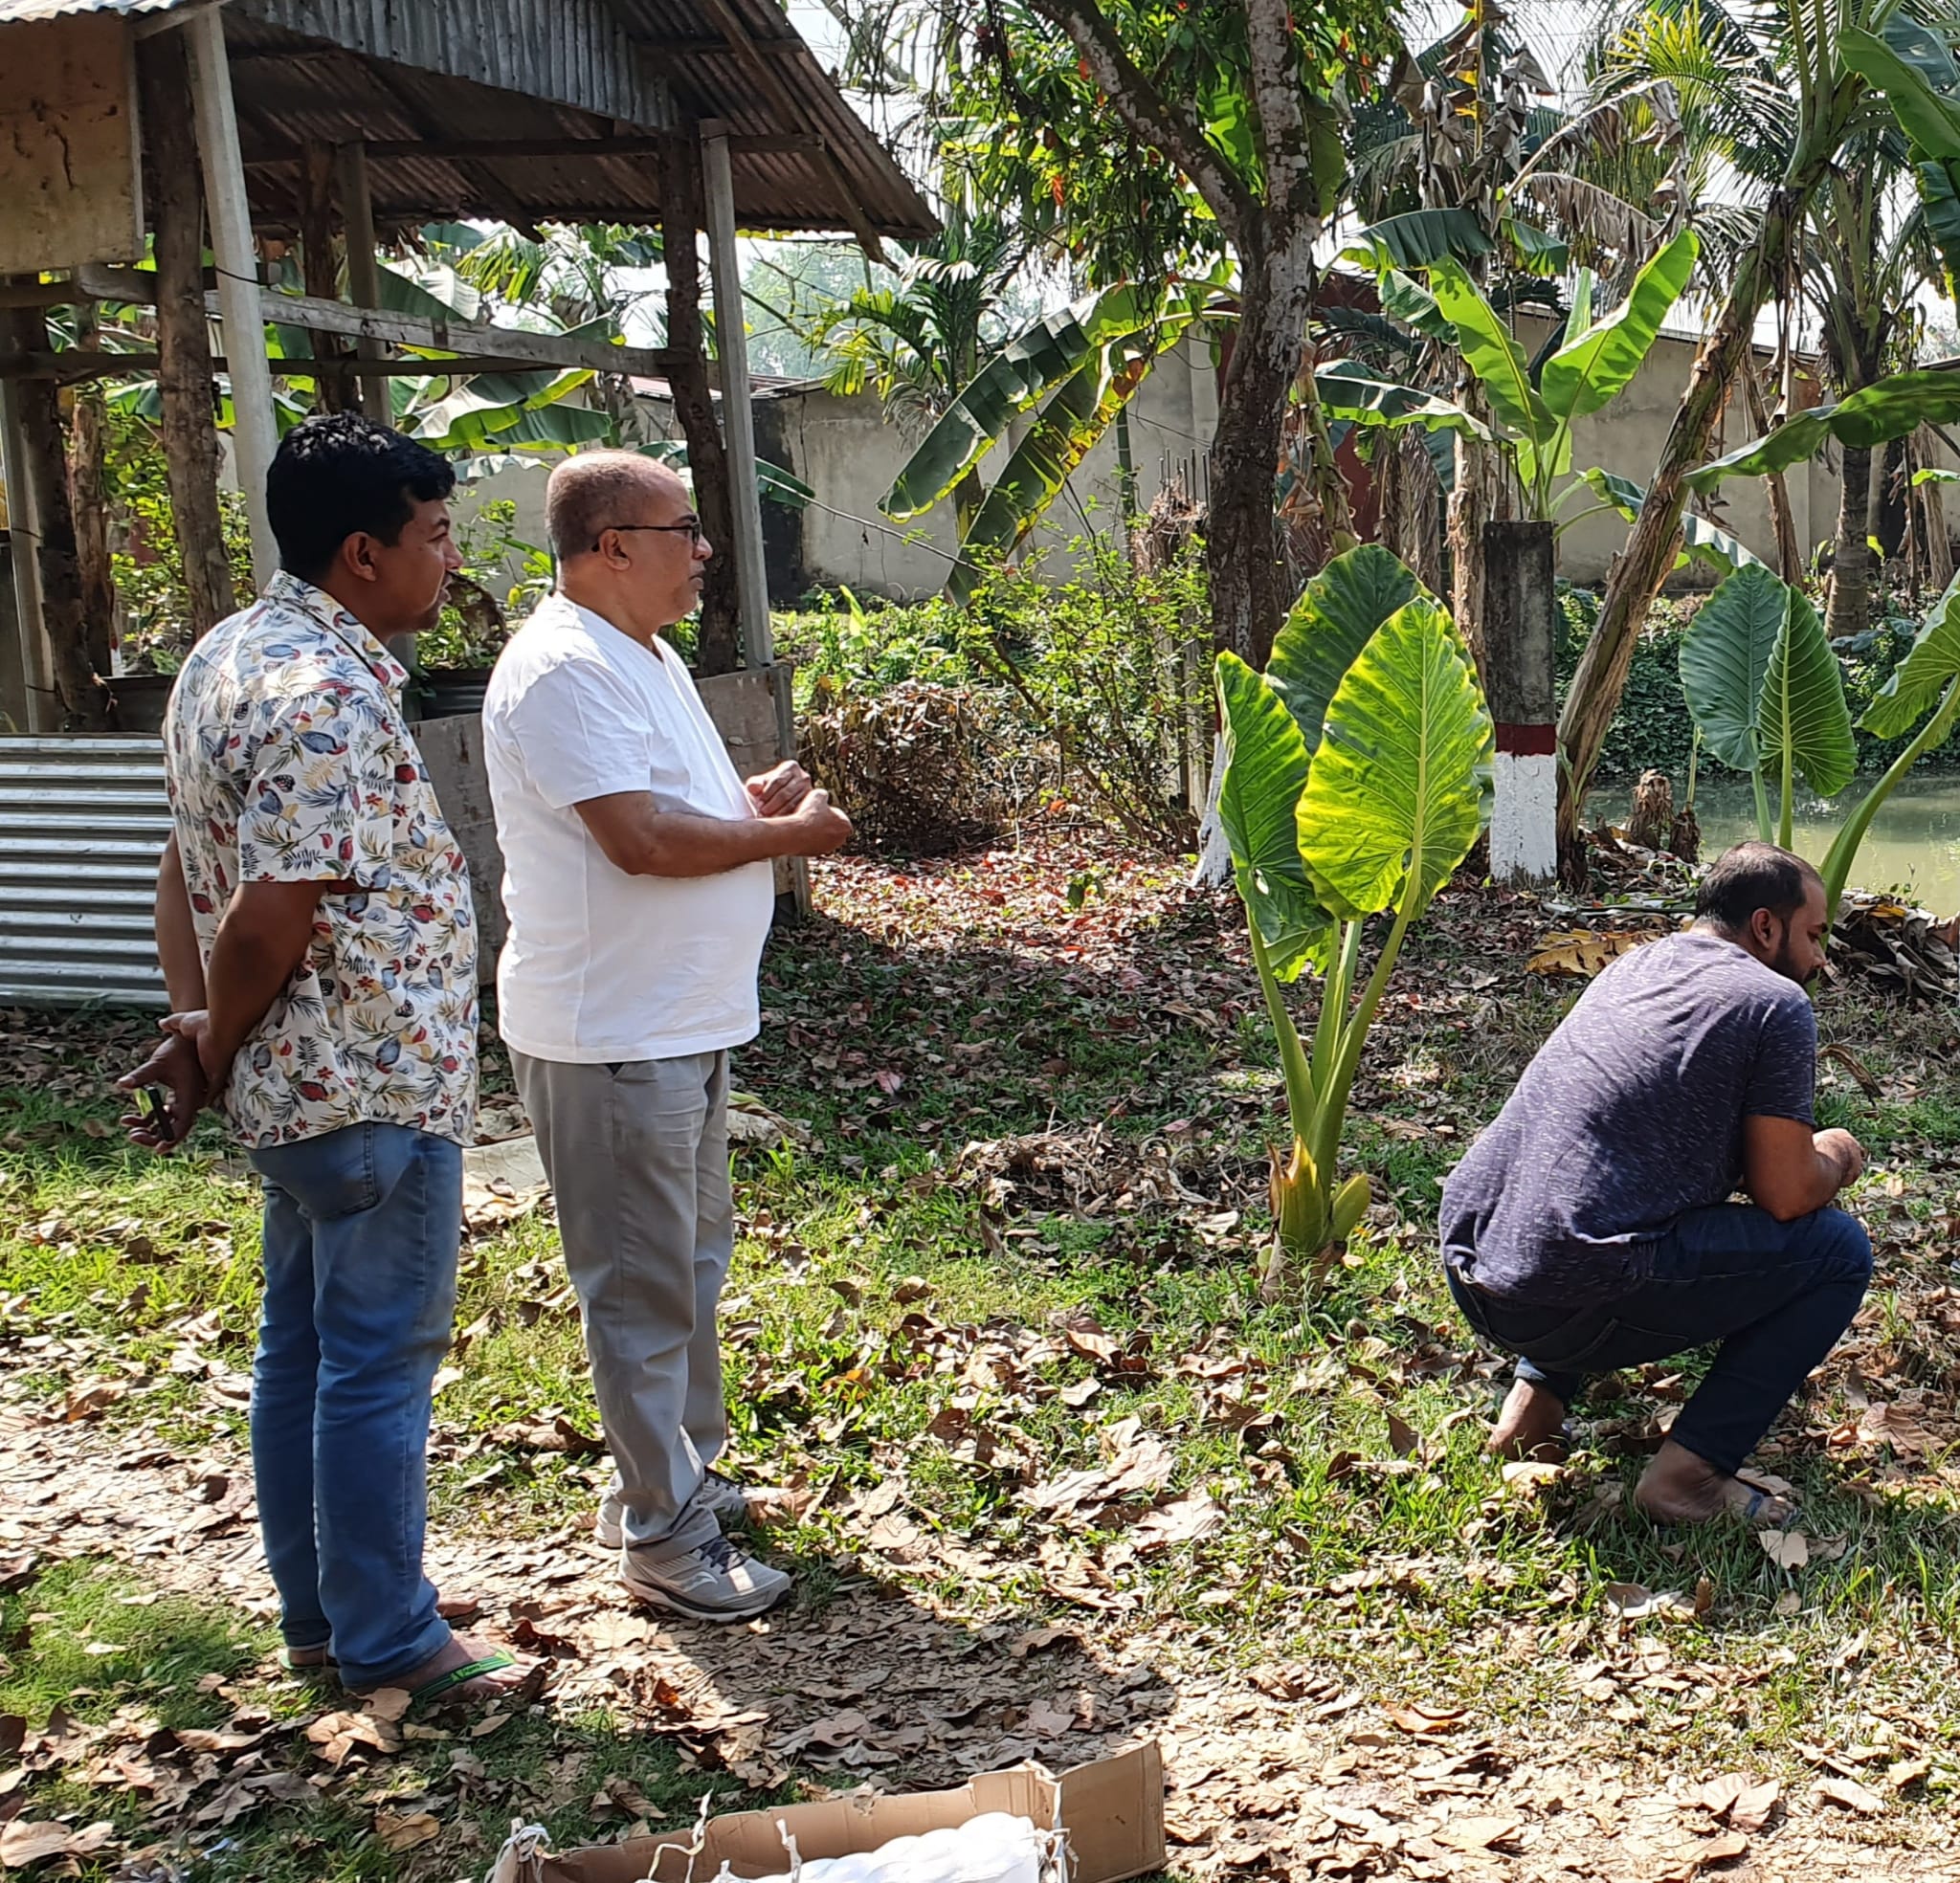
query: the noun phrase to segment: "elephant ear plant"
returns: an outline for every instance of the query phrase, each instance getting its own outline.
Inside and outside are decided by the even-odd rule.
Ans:
[[[1367,1209],[1371,1192],[1363,1173],[1337,1184],[1339,1146],[1357,1062],[1407,932],[1468,853],[1481,831],[1492,752],[1492,725],[1466,650],[1448,614],[1390,551],[1368,544],[1339,557],[1307,586],[1278,637],[1263,675],[1227,652],[1218,656],[1216,677],[1229,751],[1219,808],[1285,1081],[1293,1143],[1272,1159],[1275,1246],[1266,1273],[1269,1291],[1291,1267],[1323,1274]],[[1322,1002],[1309,1047],[1294,1025],[1282,989],[1312,960],[1322,973]],[[1366,917],[1393,916],[1372,971],[1355,999]]]

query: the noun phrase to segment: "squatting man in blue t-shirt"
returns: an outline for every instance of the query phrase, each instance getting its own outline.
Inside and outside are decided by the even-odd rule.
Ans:
[[[1813,1130],[1816,1028],[1805,988],[1822,967],[1828,919],[1824,885],[1809,863],[1769,843],[1745,842],[1719,857],[1700,886],[1693,927],[1621,957],[1597,979],[1538,1052],[1503,1109],[1445,1183],[1439,1227],[1450,1289],[1476,1332],[1520,1361],[1489,1447],[1509,1458],[1553,1455],[1566,1414],[1588,1377],[1716,1343],[1716,1359],[1636,1488],[1638,1507],[1661,1521],[1700,1521],[1732,1510],[1750,1519],[1783,1521],[1788,1506],[1735,1475],[1773,1420],[1851,1323],[1872,1275],[1871,1245],[1860,1224],[1832,1201],[1863,1171],[1863,1149],[1846,1130]]]

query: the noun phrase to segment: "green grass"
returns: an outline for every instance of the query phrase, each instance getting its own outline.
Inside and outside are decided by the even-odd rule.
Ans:
[[[1860,1132],[1875,1160],[1859,1203],[1880,1247],[1880,1279],[1855,1339],[1773,1435],[1763,1463],[1796,1483],[1816,1557],[1799,1573],[1777,1568],[1747,1531],[1664,1534],[1629,1515],[1623,1495],[1694,1377],[1694,1363],[1631,1373],[1594,1395],[1573,1462],[1549,1484],[1509,1483],[1479,1449],[1501,1369],[1475,1350],[1440,1287],[1432,1243],[1437,1185],[1576,991],[1519,972],[1527,944],[1473,897],[1451,896],[1413,949],[1366,1059],[1348,1145],[1378,1202],[1344,1270],[1314,1297],[1263,1306],[1255,1282],[1266,1141],[1280,1106],[1272,1055],[1230,908],[1185,899],[1165,872],[1125,871],[1079,916],[1064,895],[1078,857],[1025,853],[913,873],[849,865],[827,879],[829,915],[773,942],[764,971],[765,1038],[738,1057],[735,1082],[811,1128],[809,1145],[737,1159],[742,1238],[724,1313],[736,1464],[761,1483],[826,1491],[767,1530],[767,1548],[796,1563],[806,1613],[850,1576],[886,1576],[963,1616],[1083,1615],[1065,1596],[1069,1562],[1102,1577],[1102,1636],[1150,1632],[1159,1657],[1196,1675],[1290,1661],[1381,1696],[1474,1708],[1483,1728],[1539,1741],[1583,1734],[1601,1758],[1677,1770],[1799,1769],[1796,1742],[1840,1747],[1893,1734],[1927,1757],[1936,1804],[1960,1787],[1949,1695],[1960,1677],[1960,1547],[1950,1385],[1960,1375],[1960,1278],[1949,1265],[1960,1111],[1949,1093],[1952,1021],[1875,1008],[1854,987],[1825,996],[1820,1021],[1881,1086],[1876,1100],[1827,1062],[1820,1115]],[[216,1167],[214,1133],[178,1163],[145,1162],[82,1131],[122,1036],[76,1025],[17,1051],[0,1144],[0,1330],[17,1394],[53,1400],[104,1378],[125,1388],[101,1420],[201,1439],[239,1429],[254,1308],[255,1191]],[[590,1508],[603,1463],[526,1447],[513,1430],[560,1417],[598,1429],[577,1328],[548,1221],[529,1217],[470,1241],[457,1321],[473,1332],[436,1403],[434,1519],[542,1536]],[[31,1717],[94,1638],[121,1642],[136,1659],[88,1670],[163,1716],[193,1663],[221,1669],[264,1644],[223,1610],[130,1607],[148,1632],[123,1643],[114,1576],[59,1569],[11,1600],[74,1614],[11,1661]],[[494,1837],[522,1809],[579,1842],[595,1779],[553,1805],[530,1796],[548,1761],[577,1751],[677,1809],[690,1781],[630,1719],[517,1721],[497,1739],[491,1793],[457,1789],[409,1760],[388,1783],[426,1791],[457,1836]],[[1142,1547],[1136,1501],[1065,1526],[1029,1503],[1031,1488],[1102,1464],[1124,1418],[1172,1451],[1164,1501],[1208,1493],[1223,1517],[1199,1541]],[[239,1875],[392,1875],[367,1839],[373,1810],[331,1798],[304,1819],[303,1856],[291,1855],[292,1808],[267,1808],[232,1826]],[[894,1477],[925,1547],[902,1562],[870,1557],[850,1496]],[[1900,1456],[1855,1435],[1859,1405],[1922,1389],[1932,1454]],[[1621,1621],[1608,1606],[1612,1584],[1705,1597],[1700,1617]],[[1100,1362],[1071,1344],[1060,1322],[1089,1316],[1128,1359]],[[1049,1132],[1053,1156],[1017,1159],[1007,1140]]]

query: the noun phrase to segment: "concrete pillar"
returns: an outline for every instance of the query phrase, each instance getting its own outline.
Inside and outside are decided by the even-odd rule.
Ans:
[[[744,310],[727,127],[712,121],[702,125],[705,194],[716,340],[723,391],[722,413],[735,540],[735,563],[745,663],[755,669],[773,664],[772,630],[769,617]]]
[[[1554,658],[1557,614],[1553,569],[1553,525],[1548,522],[1493,521],[1482,526],[1485,571],[1482,678],[1495,727],[1494,803],[1489,847],[1492,878],[1504,886],[1543,885],[1555,879],[1557,866],[1556,831],[1557,773]]]
[[[255,581],[261,588],[278,567],[278,548],[267,521],[265,480],[277,444],[274,388],[266,345],[257,266],[221,11],[207,7],[186,13],[183,26],[189,66],[234,412],[234,447],[237,477],[251,524]]]

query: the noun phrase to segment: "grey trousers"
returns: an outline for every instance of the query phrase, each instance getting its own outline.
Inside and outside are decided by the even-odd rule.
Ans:
[[[720,1534],[715,1517],[697,1500],[705,1470],[724,1449],[726,1423],[716,1314],[734,1242],[726,1124],[727,1055],[718,1052],[610,1066],[546,1061],[512,1052],[515,1074],[552,1186],[568,1270],[580,1299],[582,1324],[604,1430],[616,1469],[600,1522],[618,1526],[627,1546],[658,1542],[691,1546]]]

